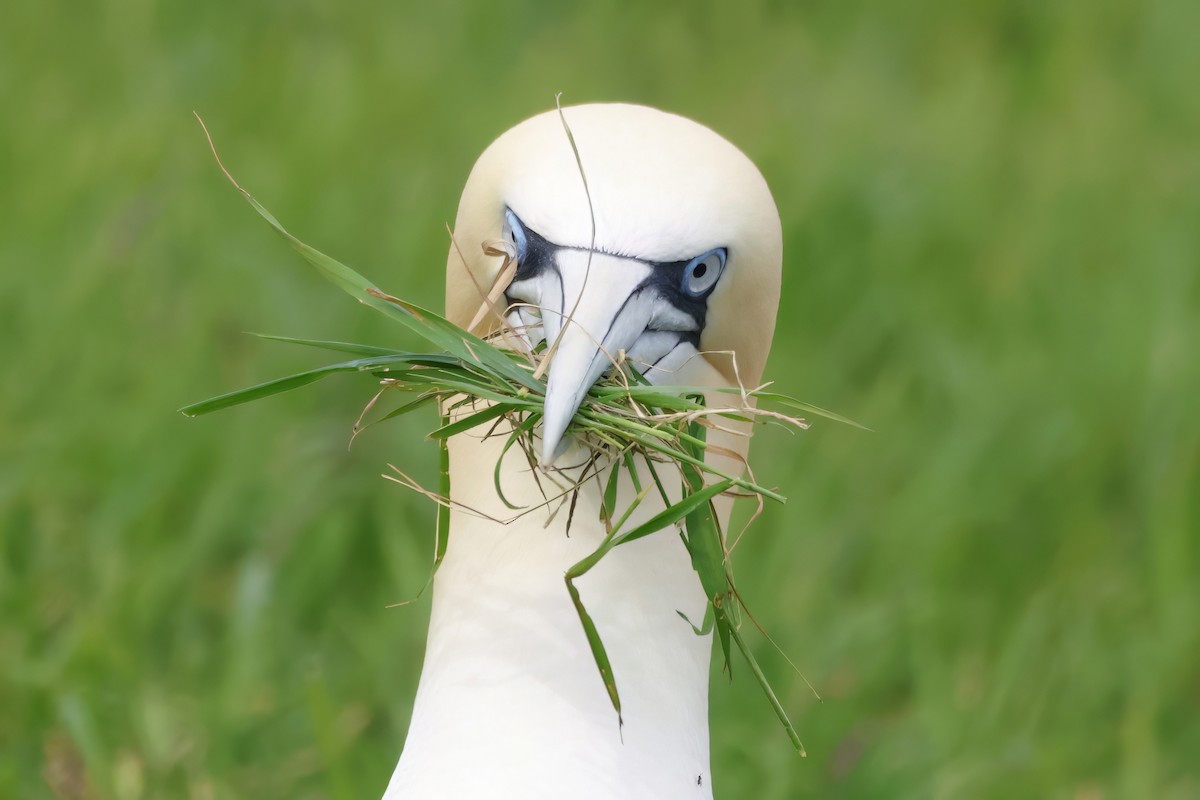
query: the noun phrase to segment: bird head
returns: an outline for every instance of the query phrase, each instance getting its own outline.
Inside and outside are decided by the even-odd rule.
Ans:
[[[542,464],[551,464],[560,451],[565,430],[588,391],[621,354],[652,381],[671,384],[714,383],[752,388],[759,382],[772,339],[780,290],[782,247],[779,216],[764,178],[746,155],[713,131],[683,117],[636,105],[594,103],[548,112],[524,121],[500,136],[476,161],[461,198],[447,270],[446,316],[461,326],[470,325],[482,301],[480,292],[493,286],[508,254],[517,266],[504,295],[503,311],[534,345],[542,337],[551,348],[542,436]],[[494,314],[478,324],[476,333],[487,333],[499,323]],[[563,125],[564,117],[574,138],[579,160]]]

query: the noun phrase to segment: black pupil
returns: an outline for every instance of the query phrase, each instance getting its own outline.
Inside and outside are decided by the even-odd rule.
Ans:
[[[698,278],[703,278],[707,271],[707,265],[705,262],[701,262],[694,268],[693,273],[693,277]]]

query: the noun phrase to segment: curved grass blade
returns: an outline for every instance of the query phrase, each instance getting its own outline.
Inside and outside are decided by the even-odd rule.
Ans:
[[[437,504],[436,531],[437,540],[435,551],[434,574],[440,566],[444,558],[448,546],[450,509],[448,503],[450,498],[451,482],[449,459],[448,440],[442,440],[439,445],[439,489],[446,500],[447,504]],[[448,424],[450,419],[446,416],[442,416],[443,425]]]
[[[381,417],[371,424],[375,424],[404,415],[429,404],[437,400],[438,396],[435,392],[431,394],[424,394],[415,399],[396,408]]]
[[[651,475],[654,484],[664,504],[668,506],[671,504],[669,496],[661,479],[652,461],[646,457],[645,463]]]
[[[727,624],[729,630],[735,643],[745,659],[773,709],[794,747],[801,757],[807,756],[804,746],[780,701],[779,701],[757,661],[735,627]]]
[[[588,419],[608,427],[618,434],[617,438],[635,439],[642,448],[656,451],[679,463],[688,463],[698,467],[707,473],[732,482],[741,488],[782,503],[787,501],[785,496],[751,481],[726,473],[692,454],[671,446],[663,440],[672,440],[671,435],[655,427],[636,423],[613,416],[596,414],[590,410],[583,412]]]
[[[619,723],[622,724],[620,698],[609,659],[601,638],[592,618],[584,606],[573,581],[581,577],[602,560],[605,555],[619,543],[617,532],[646,497],[651,487],[647,487],[632,501],[595,551],[567,570],[564,579],[570,596],[584,631],[596,665],[614,708],[617,712]]]
[[[450,423],[445,424],[429,434],[427,438],[445,440],[452,436],[472,429],[486,422],[501,417],[516,409],[512,404],[498,403]]]
[[[492,345],[458,327],[431,311],[384,293],[358,272],[305,243],[289,232],[273,215],[236,181],[220,160],[212,138],[202,120],[197,114],[218,165],[227,178],[261,217],[305,259],[330,281],[362,303],[400,322],[419,336],[463,360],[480,364],[530,388],[544,391],[544,384],[533,377],[531,370],[521,368],[517,362]]]
[[[262,339],[298,345],[332,351],[345,352],[365,357],[389,355],[405,355],[406,351],[363,344],[289,337],[278,335],[252,332],[251,335]],[[451,357],[445,355],[445,363],[456,363]],[[431,360],[436,357],[423,354],[422,358]]]
[[[497,459],[493,474],[494,487],[500,500],[509,508],[513,510],[521,510],[526,507],[515,505],[509,501],[503,491],[501,479],[501,467],[509,450],[525,436],[529,435],[541,418],[541,413],[535,412],[529,414],[526,418],[514,426]]]
[[[178,411],[186,416],[194,417],[209,413],[288,391],[310,384],[335,373],[368,371],[391,364],[407,363],[405,357],[392,355],[363,359],[331,365],[276,379],[224,394],[185,406]]]
[[[730,620],[721,608],[730,593],[730,578],[719,526],[711,502],[706,502],[701,505],[697,505],[687,517],[685,528],[687,534],[685,541],[694,568],[698,575],[706,596],[714,613],[718,639],[727,669],[732,678],[730,643]],[[683,464],[681,468],[688,491],[694,496],[703,492],[703,476],[699,468],[692,464]],[[701,444],[684,443],[692,455],[702,455],[706,438],[704,427],[693,423],[693,435]]]
[[[691,626],[697,636],[706,636],[712,631],[715,621],[715,616],[712,605],[710,602],[705,608],[705,612],[702,621],[702,625],[698,627],[682,611],[676,610],[677,615]]]
[[[435,502],[435,549],[433,565],[425,582],[419,591],[409,599],[387,606],[390,608],[407,606],[419,600],[430,587],[444,559],[448,547],[450,504],[450,479],[448,445],[446,440],[439,442],[439,484],[440,498],[447,502]],[[441,418],[443,424],[449,424],[449,418],[443,414]]]
[[[730,480],[725,480],[694,492],[689,492],[678,502],[661,511],[649,520],[623,534],[619,533],[615,536],[614,546],[637,540],[655,532],[662,530],[687,517],[698,509],[708,506],[713,498],[731,488],[735,484]],[[643,491],[643,495],[652,487],[648,486]]]
[[[634,455],[631,448],[626,448],[623,454],[623,459],[634,489],[635,493],[641,493],[643,487],[641,482],[639,473],[636,467],[636,463]]]
[[[594,622],[584,606],[577,590],[568,574],[565,580],[569,595],[582,625],[595,662],[611,702],[617,713],[619,726],[623,726],[623,720],[621,714],[621,703],[610,661],[604,646]]]
[[[622,462],[615,459],[611,465],[611,470],[603,492],[600,510],[600,516],[608,529],[612,530],[612,521],[616,515],[616,506],[618,491],[618,485]]]

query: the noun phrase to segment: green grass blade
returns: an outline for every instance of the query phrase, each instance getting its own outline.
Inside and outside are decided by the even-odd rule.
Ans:
[[[477,363],[535,390],[544,391],[544,384],[533,377],[532,372],[494,346],[459,328],[435,313],[414,304],[389,296],[356,271],[302,241],[287,230],[278,219],[235,180],[220,160],[211,137],[201,121],[215,158],[226,177],[241,193],[254,210],[298,253],[327,279],[360,302],[396,320],[424,339],[465,361]]]
[[[680,501],[663,510],[647,521],[625,533],[617,535],[615,544],[621,544],[636,540],[667,527],[685,518],[698,508],[707,504],[716,496],[730,489],[733,485],[732,481],[726,480],[714,484],[699,491],[687,493]],[[653,487],[647,486],[643,494]]]
[[[645,463],[651,475],[654,484],[665,506],[672,505],[669,496],[654,464],[650,458],[645,458]]]
[[[621,702],[611,664],[601,638],[594,622],[584,606],[577,589],[568,574],[565,580],[569,595],[578,615],[595,662],[612,706],[617,712],[619,725],[623,725],[621,714]]]
[[[438,394],[423,394],[415,399],[396,408],[381,417],[372,424],[377,424],[381,422],[401,416],[423,407],[437,400]]]
[[[449,531],[450,510],[448,506],[438,503],[437,507],[435,527],[436,535],[435,558],[433,571],[436,572],[444,559],[448,545]],[[450,497],[451,483],[449,460],[448,440],[442,440],[439,444],[439,489],[442,498],[448,501]],[[449,423],[449,417],[441,416],[443,426]]]
[[[449,379],[440,379],[422,374],[423,370],[410,370],[399,377],[380,372],[380,377],[395,377],[399,382],[396,388],[404,390],[436,391],[445,396],[466,395],[475,400],[481,400],[497,403],[506,403],[518,407],[531,409],[540,405],[527,400],[521,400],[510,394],[505,394],[489,389],[483,388],[477,384]]]
[[[730,642],[730,620],[722,608],[730,594],[727,564],[720,529],[711,501],[697,504],[687,516],[685,527],[687,535],[685,540],[693,566],[698,575],[705,594],[714,613],[718,639],[727,668],[732,677]],[[694,464],[685,463],[681,467],[688,494],[695,496],[702,493],[704,480],[701,470]],[[692,456],[703,455],[707,435],[702,425],[692,423],[693,437],[699,444],[685,443]]]
[[[224,394],[185,406],[178,411],[186,416],[195,417],[292,390],[315,382],[333,374],[344,372],[368,371],[392,363],[403,364],[403,359],[396,356],[381,356],[331,365],[276,379]]]
[[[712,631],[715,621],[715,615],[712,604],[710,603],[706,605],[701,627],[696,626],[688,616],[681,611],[677,610],[677,615],[691,626],[697,636],[706,636]]]
[[[493,481],[497,495],[504,505],[513,510],[521,510],[526,507],[512,504],[507,498],[503,490],[501,478],[502,466],[509,450],[520,441],[523,436],[528,436],[543,416],[539,413],[530,413],[526,418],[514,426],[505,443],[497,459],[493,472]]]
[[[363,344],[289,337],[278,335],[252,332],[251,335],[262,339],[298,345],[332,351],[345,352],[364,357],[391,355],[414,355],[400,350]],[[444,357],[449,364],[455,362],[450,356]],[[428,355],[424,355],[419,357],[426,360],[433,357]]]
[[[671,439],[670,435],[653,427],[633,422],[609,415],[601,415],[589,410],[584,413],[588,418],[608,427],[616,432],[619,438],[635,438],[640,446],[646,449],[654,450],[677,462],[693,464],[709,474],[725,480],[730,480],[738,487],[782,503],[787,499],[779,493],[748,480],[725,472],[707,463],[702,459],[680,449],[671,446],[663,440]]]
[[[626,469],[630,477],[635,492],[641,493],[643,488],[640,479],[639,473],[636,466],[636,462],[634,454],[632,450],[627,448],[623,454],[623,458]]]
[[[641,504],[649,492],[650,487],[646,487],[634,497],[633,501],[627,506],[615,523],[601,550],[604,553],[628,539],[629,535],[641,529],[644,526],[639,526],[628,534],[620,534],[619,532],[634,512]],[[671,523],[665,523],[654,530],[659,530]],[[638,538],[654,531],[648,531],[645,533],[641,533]]]
[[[693,566],[699,577],[707,598],[711,601],[728,592],[728,585],[724,550],[722,546],[719,527],[709,501],[714,494],[710,492],[704,502],[693,503],[687,516],[685,526],[689,551]],[[696,498],[704,496],[707,489],[689,492],[689,497]],[[698,473],[694,468],[685,468],[685,473]]]
[[[611,470],[603,492],[600,510],[601,518],[611,530],[612,522],[616,514],[616,506],[618,491],[619,476],[621,469],[621,461],[613,459]]]
[[[637,386],[613,386],[597,385],[591,391],[592,396],[601,401],[622,400],[629,398],[648,406],[673,412],[682,412],[698,410],[704,406],[681,395],[675,394],[663,387]]]
[[[746,661],[797,752],[803,757],[807,755],[804,746],[787,714],[754,656],[735,627],[727,624],[726,626],[731,633],[733,639]]]
[[[428,434],[428,438],[443,440],[455,435],[472,429],[488,421],[496,419],[516,409],[512,404],[498,403],[489,406],[483,410],[469,415],[439,428]]]
[[[732,677],[730,642],[730,620],[725,611],[720,610],[730,596],[726,563],[719,527],[710,501],[696,507],[688,516],[685,527],[687,534],[685,541],[692,563],[715,615],[717,637],[727,669]],[[699,477],[699,471],[687,464],[684,468],[685,475],[690,472]]]

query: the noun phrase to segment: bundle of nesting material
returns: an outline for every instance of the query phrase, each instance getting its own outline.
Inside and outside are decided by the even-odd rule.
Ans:
[[[440,484],[436,492],[423,487],[394,465],[386,477],[434,499],[438,509],[433,573],[447,550],[450,498],[447,440],[457,434],[483,429],[484,436],[504,438],[494,477],[497,494],[514,514],[505,523],[530,513],[567,514],[569,528],[580,492],[590,486],[600,494],[600,514],[606,533],[597,549],[566,572],[564,586],[577,613],[614,710],[620,718],[620,695],[604,645],[574,583],[616,547],[669,528],[676,529],[687,549],[708,603],[704,619],[693,625],[699,635],[715,629],[727,665],[733,643],[742,654],[796,748],[803,754],[801,740],[740,633],[742,602],[734,585],[729,546],[712,504],[720,496],[784,502],[784,496],[756,481],[747,463],[736,453],[708,442],[707,433],[714,430],[745,437],[755,425],[776,425],[796,431],[809,427],[800,414],[817,415],[856,425],[843,417],[768,389],[651,385],[621,353],[609,354],[611,369],[589,389],[565,431],[579,454],[568,467],[539,464],[537,455],[547,390],[546,373],[557,343],[541,341],[511,321],[521,318],[496,305],[516,270],[515,254],[500,243],[480,243],[491,253],[505,257],[495,285],[481,292],[481,308],[470,329],[491,315],[493,333],[480,337],[431,311],[384,292],[354,270],[299,240],[232,178],[218,159],[222,171],[264,220],[325,277],[359,301],[403,325],[436,350],[422,353],[362,344],[271,336],[264,338],[349,354],[354,358],[252,386],[184,407],[181,412],[190,418],[294,389],[340,372],[368,373],[379,387],[353,428],[356,435],[380,401],[399,392],[405,396],[399,406],[375,417],[371,425],[425,408],[437,409],[439,424],[428,435],[441,446]],[[499,464],[513,447],[523,454],[542,491],[544,503],[521,508],[504,497]],[[652,494],[662,500],[662,511],[633,523],[634,512]],[[623,473],[634,490],[631,497],[617,496]]]

